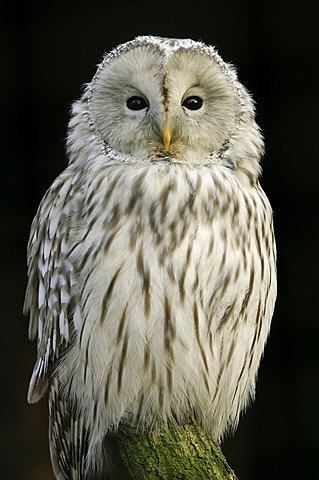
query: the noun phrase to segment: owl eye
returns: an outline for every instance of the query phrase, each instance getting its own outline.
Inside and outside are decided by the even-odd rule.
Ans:
[[[127,107],[131,110],[138,111],[138,110],[142,110],[146,108],[148,108],[148,104],[146,100],[144,98],[136,96],[135,96],[128,98],[128,99],[126,103]]]
[[[200,97],[196,96],[189,96],[191,97],[188,97],[182,102],[182,106],[190,110],[198,110],[202,107],[203,103],[203,101]]]

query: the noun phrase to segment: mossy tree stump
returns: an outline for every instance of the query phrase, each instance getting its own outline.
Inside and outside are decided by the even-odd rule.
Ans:
[[[189,425],[179,426],[173,425],[165,433],[155,432],[144,434],[131,429],[124,429],[109,437],[106,446],[107,450],[112,452],[112,456],[114,467],[112,474],[107,478],[114,480],[211,480],[237,480],[235,473],[229,466],[218,444],[197,425]]]

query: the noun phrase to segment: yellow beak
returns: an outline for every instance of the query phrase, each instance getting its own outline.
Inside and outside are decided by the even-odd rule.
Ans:
[[[165,149],[166,150],[168,150],[170,146],[171,141],[173,132],[172,131],[167,122],[168,121],[165,121],[162,133],[161,135]]]

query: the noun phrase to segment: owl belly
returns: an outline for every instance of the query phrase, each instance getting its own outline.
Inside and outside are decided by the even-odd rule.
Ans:
[[[83,325],[78,333],[76,342],[68,353],[67,365],[72,365],[71,391],[83,408],[88,425],[95,425],[98,417],[97,438],[121,423],[140,426],[147,429],[165,424],[173,419],[181,423],[193,417],[217,438],[222,434],[230,423],[237,421],[240,412],[253,388],[256,370],[268,330],[268,324],[261,326],[258,342],[255,338],[256,323],[250,320],[243,304],[250,280],[238,273],[239,253],[229,247],[225,258],[225,246],[212,247],[210,228],[197,225],[180,244],[171,251],[164,248],[158,250],[155,244],[141,236],[132,247],[128,244],[123,233],[115,241],[113,254],[101,259],[90,275],[90,281],[83,291]],[[255,320],[258,304],[259,290],[257,284],[255,291],[251,291],[249,302]],[[220,233],[215,229],[215,242],[221,243]],[[255,340],[257,349],[254,353],[251,346]]]
[[[91,263],[82,263],[79,284],[81,296],[82,326],[78,329],[75,342],[65,357],[66,370],[74,373],[70,380],[61,368],[59,375],[66,383],[62,388],[79,406],[88,426],[94,425],[96,441],[120,424],[137,425],[145,429],[163,425],[172,420],[182,423],[193,417],[216,438],[220,438],[229,426],[237,424],[240,412],[254,392],[255,379],[260,359],[268,333],[274,303],[275,285],[273,278],[274,258],[268,254],[270,239],[261,237],[256,233],[261,226],[250,221],[248,234],[244,235],[243,226],[248,224],[244,200],[230,201],[231,193],[229,188],[228,208],[223,207],[221,194],[211,211],[207,205],[207,189],[202,188],[195,202],[186,197],[185,209],[176,203],[166,201],[166,209],[154,207],[149,203],[148,215],[127,215],[128,209],[123,210],[113,230],[106,235],[102,224],[95,225],[80,248],[74,253],[80,262],[88,249],[95,245],[95,253],[91,251]],[[271,230],[271,212],[265,211],[262,219],[266,230]],[[259,197],[255,192],[254,204],[258,207]],[[182,196],[179,188],[179,201]]]
[[[80,377],[91,384],[91,388],[97,396],[103,398],[103,406],[110,416],[109,424],[113,425],[130,416],[144,424],[166,421],[174,413],[182,416],[190,413],[187,404],[191,391],[196,392],[200,384],[207,397],[210,387],[208,366],[209,356],[208,348],[209,330],[207,321],[204,317],[202,301],[204,282],[208,281],[207,259],[205,255],[208,231],[204,229],[184,240],[171,254],[164,246],[160,248],[140,236],[134,246],[129,246],[123,231],[114,242],[114,253],[101,260],[91,273],[89,285],[83,292],[83,327],[78,333],[78,345],[73,347],[71,355],[76,351],[76,356],[81,355],[81,361],[77,362]]]

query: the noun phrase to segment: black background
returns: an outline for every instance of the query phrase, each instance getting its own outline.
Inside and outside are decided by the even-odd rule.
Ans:
[[[319,466],[318,445],[319,408],[318,315],[318,175],[318,85],[318,33],[316,3],[305,0],[296,2],[272,0],[262,2],[246,0],[176,2],[170,1],[153,2],[61,1],[42,2],[30,0],[19,5],[13,2],[0,21],[1,68],[0,81],[1,106],[0,235],[1,245],[1,328],[0,339],[1,390],[0,477],[12,480],[52,480],[47,443],[46,400],[32,407],[26,404],[27,385],[35,357],[36,346],[27,341],[27,320],[21,314],[26,278],[25,253],[29,227],[40,199],[51,182],[66,165],[64,141],[71,102],[80,96],[82,84],[89,81],[104,53],[116,45],[141,34],[191,38],[215,45],[224,59],[237,65],[240,79],[253,94],[257,104],[257,119],[265,134],[267,151],[262,182],[274,208],[278,255],[278,299],[271,334],[260,369],[256,402],[242,419],[236,435],[225,442],[222,448],[240,480],[316,478]]]

